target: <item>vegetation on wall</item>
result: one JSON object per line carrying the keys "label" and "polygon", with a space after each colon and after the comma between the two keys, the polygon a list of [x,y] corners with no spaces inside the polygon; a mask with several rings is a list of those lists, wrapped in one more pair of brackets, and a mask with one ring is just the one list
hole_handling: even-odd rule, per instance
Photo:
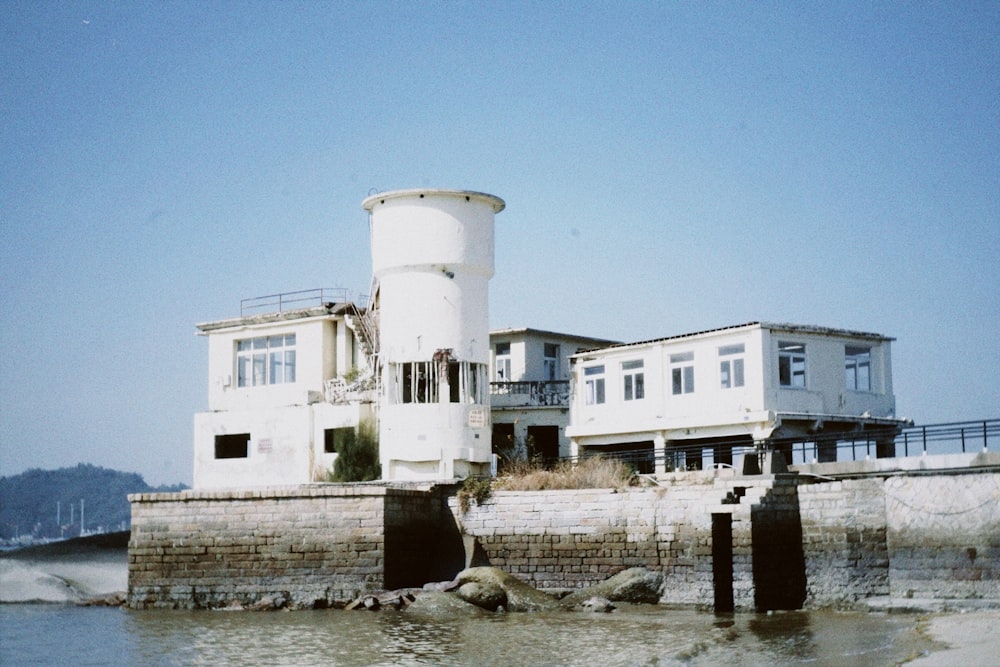
{"label": "vegetation on wall", "polygon": [[599,456],[591,456],[574,465],[571,461],[562,461],[554,469],[547,469],[540,460],[528,461],[523,460],[510,463],[503,473],[494,479],[474,477],[467,478],[456,495],[462,513],[468,512],[473,502],[479,505],[487,501],[495,490],[528,491],[584,489],[621,489],[639,484],[639,478],[627,463]]}
{"label": "vegetation on wall", "polygon": [[617,460],[596,455],[584,459],[575,465],[569,461],[562,461],[550,470],[536,463],[529,462],[509,468],[494,481],[493,488],[497,490],[508,490],[525,491],[600,488],[623,488],[638,484],[638,479],[630,465]]}
{"label": "vegetation on wall", "polygon": [[471,506],[473,500],[479,505],[487,501],[492,496],[492,482],[491,478],[469,477],[465,479],[462,487],[457,494],[460,509],[462,513],[468,512]]}
{"label": "vegetation on wall", "polygon": [[377,480],[381,478],[381,469],[379,457],[377,430],[373,421],[367,420],[361,422],[356,430],[347,433],[336,448],[337,457],[332,471],[328,473],[327,480],[333,482],[353,482]]}

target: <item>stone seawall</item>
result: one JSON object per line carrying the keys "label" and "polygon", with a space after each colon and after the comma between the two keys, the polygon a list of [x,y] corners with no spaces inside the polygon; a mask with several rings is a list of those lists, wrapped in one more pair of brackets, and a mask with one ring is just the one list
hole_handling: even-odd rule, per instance
{"label": "stone seawall", "polygon": [[870,597],[1000,601],[1000,473],[937,474],[820,482],[807,476],[737,477],[723,473],[681,473],[660,481],[660,486],[634,489],[519,492],[496,491],[487,501],[461,511],[453,486],[422,490],[366,485],[314,485],[274,489],[131,495],[133,517],[129,559],[129,604],[133,607],[219,607],[235,601],[247,605],[267,596],[280,596],[297,607],[323,607],[350,600],[367,590],[409,587],[452,578],[475,555],[538,588],[578,588],[597,583],[628,567],[642,566],[665,573],[664,604],[720,609],[759,610],[850,606]]}
{"label": "stone seawall", "polygon": [[890,593],[895,598],[961,599],[1000,598],[1000,474],[969,474],[958,476],[940,476],[896,477],[886,480],[884,492],[887,520],[887,542],[890,564]]}
{"label": "stone seawall", "polygon": [[129,605],[134,608],[160,607],[211,608],[235,603],[251,604],[265,597],[282,597],[296,607],[323,607],[352,599],[363,591],[417,585],[440,576],[441,566],[453,570],[462,559],[461,540],[453,526],[451,532],[441,529],[449,523],[441,520],[443,502],[432,492],[359,485],[313,485],[300,487],[132,495],[132,531],[129,546]]}
{"label": "stone seawall", "polygon": [[[718,588],[723,588],[729,609],[751,609],[763,603],[775,609],[800,607],[802,593],[797,588],[789,593],[785,575],[776,580],[770,573],[783,571],[790,559],[801,561],[801,547],[789,555],[787,547],[788,522],[798,525],[794,478],[723,480],[704,475],[692,475],[669,486],[623,490],[586,490],[526,492],[498,491],[486,502],[463,513],[453,499],[451,505],[465,533],[475,537],[491,563],[540,588],[577,588],[593,585],[628,567],[639,566],[664,571],[667,584],[661,601],[666,604],[714,607]],[[755,568],[754,546],[770,553],[772,568]]]}
{"label": "stone seawall", "polygon": [[490,561],[538,587],[579,587],[593,584],[629,566],[640,565],[665,572],[666,586],[662,603],[748,610],[852,606],[870,597],[917,598],[943,600],[987,600],[1000,605],[1000,473],[904,475],[882,479],[823,481],[791,475],[772,478],[706,478],[698,474],[680,474],[661,487],[620,491],[497,492],[487,502],[462,513],[452,500],[452,509],[467,534],[475,536]]}

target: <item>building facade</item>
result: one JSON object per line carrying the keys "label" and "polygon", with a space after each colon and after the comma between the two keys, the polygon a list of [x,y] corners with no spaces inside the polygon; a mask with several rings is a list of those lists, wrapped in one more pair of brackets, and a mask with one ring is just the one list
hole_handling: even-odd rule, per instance
{"label": "building facade", "polygon": [[891,455],[891,437],[905,421],[896,418],[891,371],[890,338],[878,334],[817,327],[755,322],[731,327],[644,342],[614,346],[573,356],[570,424],[566,429],[573,457],[592,451],[615,452],[647,452],[645,472],[661,471],[673,467],[698,468],[712,464],[731,464],[733,446],[763,444],[800,436],[833,444],[820,450],[827,456],[841,436],[868,431],[879,434],[880,455]]}
{"label": "building facade", "polygon": [[197,325],[200,333],[208,339],[208,409],[194,416],[194,489],[301,484],[324,479],[334,464],[337,439],[347,430],[355,430],[364,419],[374,419],[374,398],[368,361],[353,327],[357,311],[343,290],[314,290],[294,294],[266,298],[265,312]]}
{"label": "building facade", "polygon": [[541,460],[547,463],[570,456],[570,442],[564,431],[569,424],[570,384],[570,361],[573,355],[582,351],[614,345],[617,341],[525,328],[509,328],[490,331],[490,397],[493,426],[493,450],[502,463],[520,459]]}

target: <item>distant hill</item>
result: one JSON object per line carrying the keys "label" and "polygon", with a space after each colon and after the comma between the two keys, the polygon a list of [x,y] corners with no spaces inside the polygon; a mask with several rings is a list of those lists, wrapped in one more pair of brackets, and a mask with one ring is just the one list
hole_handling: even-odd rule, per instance
{"label": "distant hill", "polygon": [[187,487],[181,485],[150,487],[139,474],[118,471],[87,464],[80,464],[74,467],[51,470],[32,469],[17,475],[0,477],[0,539],[8,543],[20,537],[43,538],[75,537],[81,535],[81,518],[85,532],[105,532],[129,530],[130,507],[126,496],[131,493],[180,491]]}

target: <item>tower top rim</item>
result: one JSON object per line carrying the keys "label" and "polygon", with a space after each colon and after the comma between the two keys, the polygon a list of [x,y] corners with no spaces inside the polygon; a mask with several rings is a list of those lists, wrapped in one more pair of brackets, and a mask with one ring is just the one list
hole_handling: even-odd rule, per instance
{"label": "tower top rim", "polygon": [[474,198],[490,204],[496,214],[503,211],[506,205],[503,199],[491,194],[468,190],[444,189],[403,189],[378,193],[370,196],[363,200],[362,208],[370,212],[374,211],[375,207],[385,203],[389,200],[410,198],[421,199],[439,198],[443,197],[452,198],[464,198],[467,202]]}

